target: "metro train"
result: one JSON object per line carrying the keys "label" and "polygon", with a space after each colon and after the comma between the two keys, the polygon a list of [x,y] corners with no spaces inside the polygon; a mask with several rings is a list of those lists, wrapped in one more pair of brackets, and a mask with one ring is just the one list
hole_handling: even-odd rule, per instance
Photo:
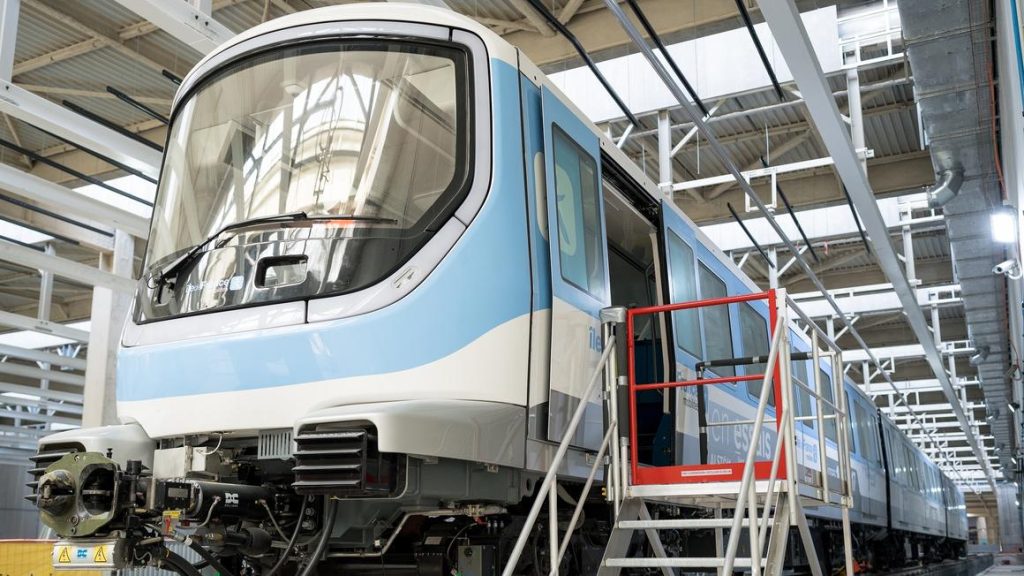
{"label": "metro train", "polygon": [[[520,531],[537,487],[581,402],[587,414],[558,473],[568,495],[582,483],[605,430],[600,399],[581,397],[602,353],[600,310],[612,305],[639,306],[755,292],[759,289],[520,51],[477,22],[440,8],[379,2],[307,10],[259,25],[207,55],[183,81],[175,98],[143,269],[117,357],[117,425],[60,432],[40,440],[30,498],[62,542],[126,565],[157,564],[190,576],[197,569],[165,546],[162,535],[174,534],[222,574],[453,574],[494,574]],[[875,567],[962,554],[967,536],[963,495],[851,382],[846,383],[852,426],[855,553]],[[753,383],[717,387],[697,403],[693,393],[640,395],[637,414],[643,464],[741,461],[742,425],[700,434],[693,423],[701,402],[708,422],[751,415],[758,389]],[[673,314],[670,322],[637,325],[637,376],[652,383],[711,359],[764,354],[768,344],[767,308],[755,303]],[[596,493],[574,538],[561,573],[596,573],[610,528],[608,503]],[[840,544],[836,508],[810,509],[821,553]],[[544,521],[517,567],[522,574],[549,573]],[[810,477],[831,474],[800,422],[801,470]],[[794,378],[835,377],[828,362],[794,361]],[[679,554],[694,553],[704,542],[667,542]],[[814,414],[810,400],[796,395],[801,414]],[[802,333],[791,329],[795,349],[808,349]],[[471,573],[466,560],[475,552],[482,560]],[[696,510],[668,508],[662,513],[699,514]],[[746,374],[754,365],[718,370]]]}

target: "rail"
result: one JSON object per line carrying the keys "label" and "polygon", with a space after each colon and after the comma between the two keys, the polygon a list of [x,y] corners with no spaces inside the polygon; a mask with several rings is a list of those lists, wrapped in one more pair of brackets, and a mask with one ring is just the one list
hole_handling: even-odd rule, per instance
{"label": "rail", "polygon": [[[512,576],[542,510],[546,503],[548,510],[548,539],[551,567],[550,576],[558,576],[559,568],[597,473],[604,465],[605,456],[613,440],[618,438],[617,404],[616,393],[617,376],[614,326],[622,321],[622,308],[607,308],[601,312],[602,326],[603,352],[566,430],[544,478],[536,493],[535,498],[525,522],[502,572],[502,576]],[[590,400],[598,389],[604,373],[605,399],[608,426],[563,537],[559,541],[557,506],[557,475],[582,420]],[[605,481],[608,499],[613,502],[613,510],[617,512],[624,493],[622,476],[616,472],[619,468],[619,451],[614,445],[610,452],[610,465]]]}

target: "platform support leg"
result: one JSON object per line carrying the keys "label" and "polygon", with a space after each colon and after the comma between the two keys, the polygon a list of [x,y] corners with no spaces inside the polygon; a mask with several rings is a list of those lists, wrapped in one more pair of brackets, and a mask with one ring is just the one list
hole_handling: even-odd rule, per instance
{"label": "platform support leg", "polygon": [[851,526],[848,507],[842,506],[842,521],[844,544],[844,550],[846,574],[851,576],[855,575],[853,563],[853,551]]}
{"label": "platform support leg", "polygon": [[[648,527],[645,532],[654,553],[657,558],[667,558],[667,555],[657,530]],[[644,502],[640,502],[639,513],[641,519],[647,521],[653,520]],[[667,567],[661,567],[662,576],[674,576],[674,569]]]}
{"label": "platform support leg", "polygon": [[[720,527],[715,529],[715,552],[717,558],[722,558],[724,555],[724,529]],[[723,518],[722,504],[716,504],[714,512],[714,517],[719,520]],[[716,568],[717,576],[723,576],[723,567]]]}
{"label": "platform support leg", "polygon": [[808,560],[811,570],[813,576],[823,576],[816,550],[803,509],[798,500],[798,495],[793,498],[793,505],[796,510],[797,525],[803,546],[808,555]]}
{"label": "platform support leg", "polygon": [[622,568],[616,567],[609,567],[605,565],[605,561],[611,558],[624,558],[627,552],[633,536],[634,530],[619,527],[623,521],[631,521],[640,519],[641,502],[637,499],[631,498],[625,498],[622,502],[616,517],[616,523],[612,530],[604,552],[601,565],[598,572],[598,576],[619,576]]}

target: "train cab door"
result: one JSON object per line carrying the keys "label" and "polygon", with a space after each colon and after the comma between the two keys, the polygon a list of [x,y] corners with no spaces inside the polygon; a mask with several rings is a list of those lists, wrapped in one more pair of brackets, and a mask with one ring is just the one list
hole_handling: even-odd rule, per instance
{"label": "train cab door", "polygon": [[[666,303],[670,304],[698,300],[698,288],[697,241],[691,229],[666,201],[662,199],[661,255],[661,265],[667,296]],[[700,438],[700,413],[701,395],[698,387],[687,387],[674,390],[673,394],[663,399],[667,408],[665,412],[672,417],[675,423],[672,464],[702,464],[702,452]],[[693,309],[672,312],[667,325],[670,378],[676,381],[691,380],[697,377],[692,367],[703,358],[703,345],[700,327],[700,311]],[[666,449],[655,449],[654,458]]]}
{"label": "train cab door", "polygon": [[598,363],[602,352],[600,310],[610,304],[610,296],[601,182],[599,138],[551,92],[544,87],[542,94],[545,175],[552,284],[552,303],[550,379],[547,434],[550,441],[557,442],[563,438],[573,413],[581,400],[590,402],[583,421],[572,441],[575,446],[595,450],[600,446],[603,434],[603,414],[599,395],[586,399],[581,398]]}

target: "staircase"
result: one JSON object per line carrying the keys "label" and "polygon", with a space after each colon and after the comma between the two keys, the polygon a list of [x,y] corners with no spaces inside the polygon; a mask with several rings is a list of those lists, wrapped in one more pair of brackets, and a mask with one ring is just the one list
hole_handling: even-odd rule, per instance
{"label": "staircase", "polygon": [[[813,576],[823,576],[804,510],[805,506],[839,506],[842,515],[846,574],[853,574],[849,510],[851,503],[847,410],[842,377],[832,378],[832,402],[826,400],[820,374],[815,370],[813,388],[791,378],[790,310],[811,337],[813,365],[828,357],[834,374],[843,375],[841,353],[836,345],[778,289],[763,293],[636,309],[610,308],[602,312],[605,351],[584,397],[591,398],[604,374],[608,429],[571,521],[559,540],[556,491],[558,466],[583,413],[581,409],[574,415],[502,576],[511,576],[542,508],[548,506],[550,558],[557,558],[550,573],[556,576],[591,485],[608,452],[605,488],[615,519],[598,575],[617,576],[624,569],[658,570],[665,576],[686,572],[715,572],[721,576],[744,570],[753,576],[782,575],[791,528],[796,527]],[[768,301],[772,339],[768,358],[728,359],[729,365],[763,364],[769,368],[764,374],[709,378],[654,384],[637,384],[634,377],[633,318],[647,314],[663,314],[679,310],[724,305],[755,300]],[[636,393],[643,391],[761,380],[761,392],[754,419],[714,424],[750,427],[750,440],[744,462],[694,465],[642,466],[637,459]],[[802,386],[817,406],[814,425],[821,466],[814,483],[803,482],[798,471],[794,445],[797,432],[798,417],[792,412],[794,386]],[[660,538],[666,530],[685,532],[715,530],[716,555],[711,557],[671,556]],[[681,505],[715,511],[715,518],[652,518],[649,506],[653,504]],[[824,419],[836,421],[839,486],[829,486]],[[625,376],[620,376],[612,351],[620,324],[625,324],[628,367]],[[626,386],[629,392],[629,438],[620,437],[617,388]],[[757,451],[765,424],[774,424],[777,434],[771,460],[758,460]],[[637,532],[643,532],[653,556],[628,556]],[[777,399],[775,422],[765,419],[772,391]],[[747,538],[745,555],[740,556],[740,539]]]}

